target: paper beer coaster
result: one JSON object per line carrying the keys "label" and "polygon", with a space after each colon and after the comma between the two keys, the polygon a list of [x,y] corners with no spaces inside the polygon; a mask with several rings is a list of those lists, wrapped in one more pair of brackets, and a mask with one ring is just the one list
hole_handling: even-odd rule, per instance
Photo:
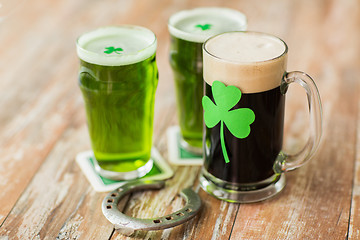
{"label": "paper beer coaster", "polygon": [[[90,151],[80,152],[76,157],[76,161],[84,174],[96,192],[105,192],[112,191],[116,189],[126,183],[133,180],[126,181],[126,180],[119,181],[108,179],[99,175],[95,170],[93,161],[94,157],[93,153],[90,149]],[[153,167],[150,172],[143,177],[138,178],[144,180],[164,180],[173,177],[173,172],[169,165],[165,161],[157,150],[157,149],[153,148],[151,154],[151,158],[153,161]]]}
{"label": "paper beer coaster", "polygon": [[171,164],[178,165],[202,165],[203,163],[203,157],[189,152],[182,147],[180,143],[180,130],[179,126],[173,126],[169,128],[168,128],[167,132],[168,148],[168,159]]}

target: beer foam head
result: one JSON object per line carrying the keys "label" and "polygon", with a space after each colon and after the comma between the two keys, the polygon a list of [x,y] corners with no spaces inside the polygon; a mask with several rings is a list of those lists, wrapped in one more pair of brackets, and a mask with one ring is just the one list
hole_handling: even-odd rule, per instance
{"label": "beer foam head", "polygon": [[77,51],[78,57],[84,61],[98,65],[113,66],[126,65],[136,63],[145,60],[155,54],[157,42],[156,37],[153,32],[148,29],[138,26],[125,25],[121,26],[113,26],[101,28],[95,30],[84,34],[77,39]]}
{"label": "beer foam head", "polygon": [[280,85],[283,76],[286,70],[287,48],[285,42],[278,38],[268,34],[252,32],[228,32],[213,37],[206,41],[203,47],[203,64],[204,80],[210,85],[217,80],[229,85],[233,85],[237,87],[244,93],[252,93],[270,90]]}
{"label": "beer foam head", "polygon": [[203,42],[210,37],[220,33],[231,31],[242,31],[246,30],[247,23],[246,16],[240,12],[229,8],[205,7],[207,8],[196,8],[191,10],[187,10],[181,11],[171,16],[168,23],[168,26],[170,34],[178,38],[189,41],[202,43]]}

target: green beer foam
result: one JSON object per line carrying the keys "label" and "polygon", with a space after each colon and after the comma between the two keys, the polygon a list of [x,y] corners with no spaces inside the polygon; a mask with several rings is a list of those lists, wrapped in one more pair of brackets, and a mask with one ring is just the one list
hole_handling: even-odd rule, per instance
{"label": "green beer foam", "polygon": [[153,32],[143,27],[127,25],[120,26],[111,26],[98,29],[84,34],[77,39],[77,51],[78,57],[84,61],[94,64],[106,66],[114,66],[127,65],[143,61],[155,54],[157,42],[156,37]]}
{"label": "green beer foam", "polygon": [[178,38],[192,42],[197,42],[201,43],[210,37],[224,32],[233,31],[242,31],[246,30],[247,23],[246,16],[240,12],[232,9],[227,8],[209,7],[203,8],[196,8],[191,10],[187,10],[181,11],[171,16],[168,23],[168,26],[170,34]]}

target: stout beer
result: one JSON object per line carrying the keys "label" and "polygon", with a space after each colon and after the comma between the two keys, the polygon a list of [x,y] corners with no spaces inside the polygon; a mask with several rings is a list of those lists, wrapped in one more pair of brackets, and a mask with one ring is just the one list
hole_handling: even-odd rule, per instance
{"label": "stout beer", "polygon": [[[215,36],[204,43],[204,68],[205,94],[218,108],[222,103],[214,100],[212,85],[216,81],[220,81],[226,86],[234,86],[241,91],[241,97],[235,101],[229,112],[239,109],[250,109],[253,115],[251,121],[244,123],[241,117],[231,119],[233,125],[247,124],[249,131],[248,135],[237,137],[231,132],[226,124],[225,118],[227,113],[223,112],[215,117],[223,120],[213,127],[206,126],[204,144],[205,160],[201,178],[201,183],[203,188],[215,195],[222,191],[227,194],[220,198],[232,201],[247,201],[236,195],[259,190],[279,180],[281,174],[274,172],[273,167],[276,160],[282,149],[284,116],[285,88],[282,81],[286,68],[287,48],[284,42],[277,38],[265,34],[246,32],[230,32]],[[227,93],[216,93],[218,101],[228,98]],[[213,109],[203,109],[208,112]],[[221,124],[225,125],[222,129]]]}

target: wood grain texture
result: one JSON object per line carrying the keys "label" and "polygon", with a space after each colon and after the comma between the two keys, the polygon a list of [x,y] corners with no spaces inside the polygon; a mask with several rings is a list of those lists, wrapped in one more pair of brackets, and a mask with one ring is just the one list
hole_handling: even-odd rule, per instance
{"label": "wood grain texture", "polygon": [[[222,239],[360,239],[360,39],[360,2],[356,0],[290,0],[230,0],[226,1],[216,0],[183,1],[173,0],[106,0],[50,1],[33,0],[26,1],[7,18],[0,22],[0,155],[0,239]],[[159,71],[159,84],[156,94],[154,136],[154,144],[166,159],[167,155],[166,129],[177,123],[174,85],[168,60],[169,40],[167,21],[171,14],[181,10],[202,6],[222,6],[238,9],[248,16],[248,30],[268,32],[285,39],[289,47],[288,71],[298,70],[307,72],[315,79],[322,97],[323,107],[323,138],[319,150],[312,161],[298,170],[287,173],[287,186],[278,196],[263,202],[252,204],[237,204],[220,201],[210,196],[200,189],[198,181],[199,167],[173,167],[175,174],[163,190],[139,192],[130,195],[118,206],[128,215],[148,218],[164,215],[180,209],[184,204],[178,193],[185,187],[192,186],[199,194],[204,205],[199,215],[189,222],[180,226],[162,231],[136,232],[134,236],[127,237],[117,233],[101,213],[101,202],[105,195],[94,191],[75,162],[76,153],[90,149],[83,103],[77,84],[78,61],[75,49],[76,38],[82,33],[104,25],[133,24],[147,27],[156,33],[158,40],[157,60]],[[304,92],[300,87],[292,86],[287,94],[285,136],[284,147],[286,151],[295,152],[300,149],[307,136],[308,115]]]}

